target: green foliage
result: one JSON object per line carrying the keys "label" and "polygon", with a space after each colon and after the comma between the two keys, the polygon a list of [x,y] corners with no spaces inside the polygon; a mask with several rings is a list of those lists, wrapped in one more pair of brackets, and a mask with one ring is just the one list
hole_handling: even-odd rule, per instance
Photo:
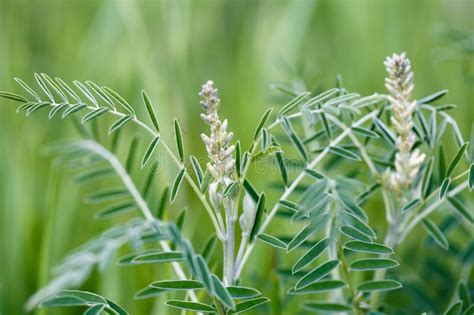
{"label": "green foliage", "polygon": [[[472,228],[474,217],[466,200],[458,194],[472,186],[472,161],[467,165],[463,159],[468,147],[452,117],[432,104],[447,93],[442,91],[416,101],[412,125],[416,148],[428,155],[412,163],[418,165],[410,182],[395,186],[393,180],[407,175],[400,172],[400,132],[394,127],[392,98],[377,94],[362,96],[345,89],[339,76],[336,88],[317,92],[285,89],[286,102],[272,123],[271,108],[264,113],[253,133],[249,135],[250,146],[244,150],[239,139],[234,146],[227,144],[232,135],[226,131],[227,123],[217,116],[217,90],[211,81],[204,86],[201,94],[206,112],[202,117],[211,127],[211,138],[203,137],[210,159],[203,170],[197,156],[185,156],[183,131],[177,118],[172,121],[177,154],[171,148],[166,135],[161,133],[154,107],[146,92],[141,94],[150,123],[146,123],[130,104],[115,91],[92,82],[73,81],[74,89],[58,78],[35,74],[39,92],[16,78],[29,97],[1,91],[0,97],[19,102],[18,112],[30,116],[47,107],[50,120],[62,111],[62,118],[73,118],[80,133],[90,138],[59,146],[54,150],[63,164],[74,169],[76,182],[82,185],[115,180],[114,185],[95,191],[85,198],[90,205],[102,204],[94,218],[122,220],[133,217],[128,223],[114,227],[80,248],[65,260],[58,276],[32,297],[27,306],[31,309],[39,305],[51,307],[87,306],[86,314],[98,314],[104,310],[124,315],[122,308],[99,296],[81,291],[59,291],[70,286],[77,287],[83,284],[95,268],[105,269],[118,251],[126,244],[132,244],[130,253],[118,259],[118,266],[155,265],[169,264],[174,275],[162,275],[134,294],[137,300],[163,297],[170,308],[201,313],[235,314],[266,307],[283,307],[294,299],[300,309],[310,311],[367,313],[384,309],[384,294],[400,294],[411,285],[397,251],[411,231],[421,223],[431,239],[445,251],[452,250],[464,270],[472,261],[472,234],[462,250],[449,248],[452,227],[446,221],[430,220],[427,216],[447,217],[460,226],[458,233],[464,233]],[[263,295],[268,288],[241,275],[256,246],[271,246],[275,257],[272,287],[285,287],[286,294],[271,294],[272,301]],[[184,233],[192,220],[191,212],[206,211],[213,229],[201,252],[194,250],[197,240],[189,240]],[[158,151],[179,170],[170,185],[156,189],[154,181],[157,163],[150,163]],[[250,173],[260,171],[257,163],[276,163],[278,182],[265,178],[266,186],[251,183]],[[127,131],[126,124],[149,134],[144,149],[139,142],[140,134],[134,134],[123,165],[119,145]],[[449,126],[460,147],[446,169],[444,148],[440,143]],[[189,204],[179,213],[174,209],[178,203],[178,194],[184,182],[195,195],[200,205]],[[469,289],[461,287],[460,302],[452,305],[448,313],[461,313],[469,303]],[[291,230],[290,234],[274,236],[267,228],[278,219]],[[114,138],[105,140],[100,137],[102,124]],[[369,202],[381,207],[376,214],[366,209]],[[443,205],[448,205],[455,211],[433,213]],[[150,211],[151,200],[159,200],[155,211]],[[88,255],[95,258],[86,263],[79,258]],[[317,300],[313,300],[313,293],[321,293]],[[135,183],[139,180],[143,182],[138,190]],[[69,280],[57,285],[58,278]],[[141,168],[135,167],[139,155]],[[393,274],[397,280],[385,277]]]}

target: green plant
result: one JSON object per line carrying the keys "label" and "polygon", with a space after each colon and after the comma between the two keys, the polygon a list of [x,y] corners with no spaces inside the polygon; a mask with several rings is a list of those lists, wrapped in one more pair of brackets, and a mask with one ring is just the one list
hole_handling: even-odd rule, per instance
{"label": "green plant", "polygon": [[[364,97],[346,90],[338,77],[337,87],[319,94],[277,87],[290,100],[274,116],[272,108],[265,112],[252,135],[251,145],[245,150],[237,140],[233,146],[227,120],[221,120],[218,113],[220,102],[214,83],[208,80],[200,92],[204,112],[201,117],[210,128],[210,135],[201,135],[209,157],[204,170],[196,157],[186,155],[180,123],[176,118],[173,123],[176,150],[162,137],[155,109],[146,93],[141,94],[151,124],[139,118],[134,108],[115,91],[89,81],[82,83],[74,80],[75,90],[59,78],[53,79],[44,74],[34,74],[42,95],[19,79],[15,80],[29,93],[29,98],[9,92],[0,92],[0,96],[22,103],[16,110],[30,115],[48,108],[48,117],[71,117],[85,139],[51,148],[66,166],[80,170],[76,180],[83,183],[115,174],[121,186],[108,187],[87,197],[88,202],[115,202],[96,213],[97,220],[140,213],[142,217],[112,228],[71,254],[57,270],[56,277],[26,303],[29,309],[39,306],[87,306],[86,314],[97,314],[104,311],[114,314],[126,314],[124,310],[109,300],[88,292],[63,289],[80,286],[95,267],[106,268],[116,251],[129,242],[135,250],[117,262],[122,265],[171,263],[175,275],[172,279],[156,281],[136,294],[136,299],[157,297],[170,292],[183,292],[179,300],[168,300],[167,305],[174,308],[201,313],[231,314],[245,312],[270,301],[261,293],[262,287],[241,276],[257,242],[262,242],[279,250],[286,250],[292,267],[280,268],[278,281],[288,287],[285,298],[300,296],[306,311],[351,312],[358,314],[384,310],[381,292],[401,289],[403,283],[397,273],[386,273],[398,266],[396,252],[413,229],[422,225],[435,243],[445,250],[449,247],[448,239],[429,216],[447,202],[466,228],[463,232],[468,240],[461,256],[461,285],[468,279],[473,258],[473,211],[458,194],[474,185],[473,149],[469,154],[468,147],[454,119],[447,113],[453,105],[430,105],[448,92],[443,91],[412,101],[413,77],[409,60],[402,54],[389,57],[385,62],[389,75],[385,82],[389,95],[374,94]],[[182,232],[186,211],[173,222],[166,219],[166,200],[174,202],[184,181],[191,187],[209,217],[215,235],[210,238],[203,251],[198,252]],[[149,135],[149,143],[142,155],[140,166],[147,173],[142,190],[138,189],[131,173],[137,150],[137,141],[133,140],[123,166],[117,149],[125,127],[133,123]],[[160,205],[156,213],[151,212],[148,202],[157,168],[152,157],[162,151],[175,166],[176,176],[171,187],[162,190]],[[249,173],[261,171],[252,167],[262,162],[276,165],[280,176],[279,196],[274,200],[250,182]],[[382,197],[387,229],[381,233],[364,209],[365,204],[377,200]],[[267,228],[278,217],[284,224],[297,226],[295,236],[268,235]],[[447,166],[442,142],[447,136],[448,126],[460,148]],[[108,115],[116,119],[108,129],[110,141],[100,141],[99,130]],[[210,259],[217,240],[222,246],[222,259]],[[466,303],[453,309],[473,309]],[[315,302],[313,293],[326,293]],[[377,240],[378,234],[386,234],[384,241]],[[470,166],[459,172],[465,160]],[[468,302],[468,293],[460,298]]]}

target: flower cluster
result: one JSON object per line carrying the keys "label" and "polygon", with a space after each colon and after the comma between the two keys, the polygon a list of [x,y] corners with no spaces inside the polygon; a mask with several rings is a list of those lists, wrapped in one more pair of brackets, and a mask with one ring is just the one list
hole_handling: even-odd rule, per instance
{"label": "flower cluster", "polygon": [[392,105],[392,115],[391,119],[392,125],[398,136],[396,141],[397,153],[395,159],[395,172],[391,174],[390,183],[398,194],[403,192],[415,179],[419,171],[420,166],[426,156],[417,149],[412,150],[416,137],[413,131],[413,125],[412,116],[416,108],[416,101],[410,101],[414,87],[413,80],[413,73],[411,70],[411,64],[405,53],[399,55],[394,53],[392,57],[387,57],[384,63],[389,74],[385,81],[385,85],[390,94],[388,97]]}
{"label": "flower cluster", "polygon": [[218,90],[215,86],[213,81],[207,81],[202,87],[201,91],[199,94],[202,99],[201,104],[206,113],[201,114],[201,117],[210,127],[211,132],[209,136],[202,134],[201,137],[205,144],[210,161],[207,166],[208,169],[216,183],[225,183],[230,180],[234,169],[235,161],[233,155],[235,147],[229,144],[233,136],[233,132],[227,132],[228,120],[221,121],[218,115],[218,110],[220,101],[218,97]]}

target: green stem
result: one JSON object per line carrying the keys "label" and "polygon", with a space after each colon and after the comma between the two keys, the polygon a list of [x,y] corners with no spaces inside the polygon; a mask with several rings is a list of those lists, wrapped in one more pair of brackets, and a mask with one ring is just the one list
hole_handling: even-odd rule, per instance
{"label": "green stem", "polygon": [[[306,173],[303,170],[294,180],[290,186],[286,188],[284,192],[269,212],[265,220],[262,224],[260,228],[259,233],[263,233],[269,225],[276,213],[279,208],[279,201],[288,198],[301,181],[306,177]],[[329,147],[334,146],[338,144],[351,132],[350,129],[346,129],[336,138],[316,157],[308,164],[307,163],[307,168],[312,169],[329,153]],[[248,246],[245,252],[239,265],[236,266],[236,278],[238,278],[256,243],[253,243]],[[378,110],[375,110],[355,122],[352,126],[355,127],[359,126],[363,124],[374,117],[378,114]]]}
{"label": "green stem", "polygon": [[226,315],[226,311],[224,309],[221,303],[218,299],[214,297],[213,300],[219,315]]}

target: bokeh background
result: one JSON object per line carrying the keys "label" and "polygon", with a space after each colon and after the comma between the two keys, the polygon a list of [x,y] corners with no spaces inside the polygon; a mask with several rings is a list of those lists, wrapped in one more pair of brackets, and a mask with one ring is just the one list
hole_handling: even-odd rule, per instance
{"label": "bokeh background", "polygon": [[[205,156],[197,136],[204,128],[199,118],[200,107],[197,92],[206,80],[213,79],[221,91],[222,115],[229,118],[231,128],[244,144],[249,143],[255,125],[266,108],[275,105],[271,84],[281,82],[304,84],[310,89],[333,88],[336,75],[341,73],[346,88],[366,95],[375,92],[384,92],[383,81],[385,74],[383,59],[393,52],[407,51],[415,72],[415,97],[421,97],[442,89],[450,90],[444,101],[460,106],[452,114],[457,118],[465,138],[469,138],[474,114],[474,0],[368,1],[345,0],[327,1],[243,1],[37,0],[0,0],[0,90],[21,92],[12,77],[19,77],[32,84],[33,72],[43,72],[69,80],[92,80],[114,88],[132,103],[138,103],[141,89],[147,90],[153,101],[163,127],[170,134],[172,118],[179,117],[185,132],[186,150],[200,156]],[[85,189],[70,182],[71,174],[55,167],[51,156],[44,154],[44,147],[57,140],[78,137],[71,123],[57,119],[49,122],[43,113],[27,118],[16,114],[12,102],[0,101],[0,315],[24,314],[23,305],[29,296],[50,279],[50,270],[70,251],[107,227],[109,223],[90,220],[95,210],[81,202]],[[158,271],[150,268],[125,269],[113,265],[103,273],[95,273],[83,288],[101,293],[124,306],[133,314],[166,314],[152,301],[133,301],[133,293],[151,281]],[[251,259],[246,275],[264,285],[264,293],[272,295],[271,253],[267,247],[257,246],[258,258]],[[192,210],[186,232],[200,246],[210,231],[205,213],[201,208],[193,209],[193,196],[189,190],[181,193],[181,206],[188,204]],[[426,295],[426,303],[430,304],[443,294],[451,294],[452,288],[432,288]],[[272,314],[296,314],[296,310],[271,306]],[[424,241],[426,233],[421,230],[410,237],[411,242]],[[455,265],[450,269],[437,271],[456,278]],[[159,178],[159,183],[166,183],[173,178],[165,172]],[[59,315],[61,311],[41,311]]]}

